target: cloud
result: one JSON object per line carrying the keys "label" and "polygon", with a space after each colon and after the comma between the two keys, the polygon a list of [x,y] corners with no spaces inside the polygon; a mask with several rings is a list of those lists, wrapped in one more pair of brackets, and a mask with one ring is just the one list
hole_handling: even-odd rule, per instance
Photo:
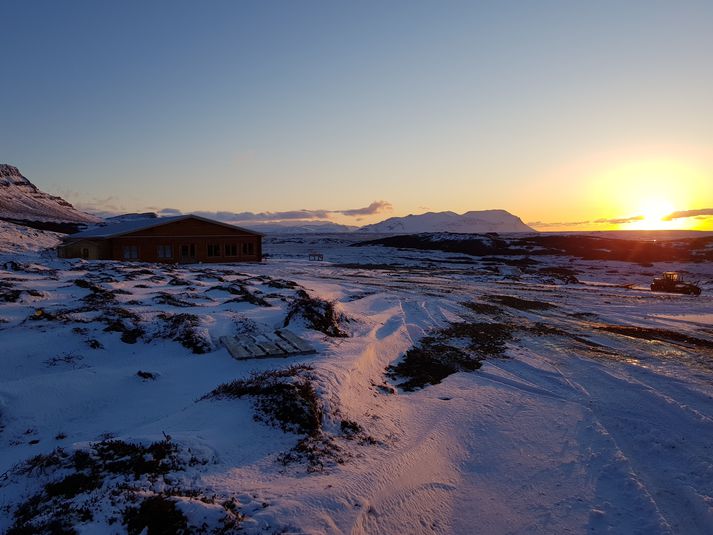
{"label": "cloud", "polygon": [[589,221],[564,222],[543,222],[539,221],[531,222],[527,223],[528,226],[535,227],[564,227],[579,226],[589,224],[593,222]]}
{"label": "cloud", "polygon": [[636,221],[640,221],[644,219],[644,216],[635,216],[623,218],[613,218],[609,219],[601,218],[594,221],[594,223],[601,224],[623,224],[630,223]]}
{"label": "cloud", "polygon": [[168,217],[181,215],[182,213],[180,210],[172,208],[168,208],[158,209],[152,208],[152,210],[156,212],[161,216]]}
{"label": "cloud", "polygon": [[[168,217],[181,215],[185,213],[193,213],[200,216],[226,222],[262,222],[285,221],[318,221],[330,220],[333,215],[337,214],[349,217],[359,218],[368,215],[374,215],[386,211],[392,210],[392,204],[383,200],[373,202],[367,207],[339,210],[331,210],[323,209],[309,210],[305,209],[288,211],[242,212],[218,211],[202,211],[186,212],[173,208],[148,207],[140,211],[150,211],[155,212],[160,216]],[[79,208],[102,217],[109,217],[123,214],[128,211],[121,206],[116,204],[116,199],[112,197],[104,199],[95,199],[90,202],[83,203]]]}
{"label": "cloud", "polygon": [[347,216],[352,217],[370,215],[374,215],[386,211],[390,211],[394,208],[390,202],[381,200],[372,202],[369,206],[362,208],[343,210],[337,210],[332,213],[338,213]]}
{"label": "cloud", "polygon": [[123,205],[121,205],[118,198],[113,196],[111,196],[104,198],[94,198],[88,201],[74,203],[75,208],[85,212],[87,212],[103,218],[122,214],[127,212]]}
{"label": "cloud", "polygon": [[665,221],[670,221],[676,219],[694,217],[700,218],[701,216],[705,218],[713,216],[713,208],[708,208],[704,209],[689,210],[681,211],[677,211],[667,215],[661,219]]}
{"label": "cloud", "polygon": [[223,211],[212,212],[208,211],[196,211],[191,213],[204,217],[226,222],[233,221],[272,221],[295,220],[320,220],[329,219],[330,210],[295,210],[293,211],[265,212],[253,213],[255,212],[241,212],[237,213],[233,212]]}
{"label": "cloud", "polygon": [[633,222],[643,220],[645,216],[630,216],[632,217],[620,218],[601,218],[594,220],[590,220],[567,222],[546,222],[538,221],[526,223],[531,227],[548,228],[552,228],[571,227],[587,225],[612,224],[624,224]]}

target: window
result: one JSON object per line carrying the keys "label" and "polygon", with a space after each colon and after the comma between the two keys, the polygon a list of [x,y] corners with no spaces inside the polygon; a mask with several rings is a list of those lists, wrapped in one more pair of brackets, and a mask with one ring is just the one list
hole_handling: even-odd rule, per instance
{"label": "window", "polygon": [[161,259],[173,259],[172,245],[159,245],[157,248],[157,257]]}
{"label": "window", "polygon": [[220,256],[220,245],[218,244],[208,244],[207,249],[207,256],[210,257],[216,257]]}
{"label": "window", "polygon": [[135,259],[139,258],[138,250],[138,246],[135,245],[123,246],[123,259],[128,260]]}
{"label": "window", "polygon": [[229,257],[233,257],[237,256],[238,252],[237,244],[233,243],[231,244],[226,244],[225,247],[225,256]]}
{"label": "window", "polygon": [[254,254],[254,244],[251,242],[246,242],[248,243],[243,243],[243,254],[246,255],[250,255]]}
{"label": "window", "polygon": [[184,259],[194,259],[195,257],[195,244],[184,244],[182,245],[181,246],[181,258]]}

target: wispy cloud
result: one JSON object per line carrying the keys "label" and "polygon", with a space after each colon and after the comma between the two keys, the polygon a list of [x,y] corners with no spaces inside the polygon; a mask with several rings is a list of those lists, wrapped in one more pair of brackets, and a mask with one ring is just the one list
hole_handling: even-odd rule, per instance
{"label": "wispy cloud", "polygon": [[594,220],[589,220],[566,222],[548,222],[536,221],[527,223],[530,227],[545,228],[564,228],[588,225],[617,224],[624,224],[633,222],[643,220],[644,216],[637,215],[639,216],[634,216],[622,218],[601,218]]}
{"label": "wispy cloud", "polygon": [[539,221],[531,222],[527,223],[528,226],[535,227],[543,228],[558,227],[567,227],[587,225],[593,223],[588,220],[586,221],[564,222],[545,222]]}
{"label": "wispy cloud", "polygon": [[[286,221],[309,221],[330,220],[333,215],[342,215],[348,217],[360,218],[364,216],[373,215],[392,210],[392,204],[386,200],[375,201],[365,207],[340,210],[317,209],[313,210],[304,209],[287,211],[243,212],[217,211],[204,211],[184,212],[178,209],[152,207],[144,209],[155,212],[161,216],[177,216],[186,213],[190,213],[225,222],[263,222]],[[116,203],[117,198],[109,197],[105,199],[94,199],[89,202],[82,203],[79,208],[102,217],[116,216],[128,212],[124,208]]]}
{"label": "wispy cloud", "polygon": [[601,224],[624,224],[643,220],[644,216],[639,215],[635,216],[623,218],[609,218],[611,219],[602,218],[595,220],[594,223]]}
{"label": "wispy cloud", "polygon": [[705,218],[713,216],[713,208],[707,208],[705,209],[700,209],[680,211],[673,212],[669,214],[662,218],[665,221],[670,221],[676,219],[694,217],[701,217],[701,216]]}
{"label": "wispy cloud", "polygon": [[230,221],[242,221],[246,222],[253,221],[275,221],[298,220],[320,220],[329,219],[330,210],[295,210],[293,211],[263,212],[256,213],[252,212],[237,212],[219,211],[215,212],[205,211],[199,211],[189,212],[200,216],[227,222]]}
{"label": "wispy cloud", "polygon": [[126,212],[126,210],[117,197],[110,196],[105,198],[94,198],[88,201],[74,203],[75,208],[95,215],[102,218],[115,216]]}
{"label": "wispy cloud", "polygon": [[393,208],[391,202],[381,200],[372,202],[369,206],[362,208],[343,210],[337,210],[332,213],[338,213],[346,216],[353,217],[369,215],[373,215],[387,211],[391,211]]}

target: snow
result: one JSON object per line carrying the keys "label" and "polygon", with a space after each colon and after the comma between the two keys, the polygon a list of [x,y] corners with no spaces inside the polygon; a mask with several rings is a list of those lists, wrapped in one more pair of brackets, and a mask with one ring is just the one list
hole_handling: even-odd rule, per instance
{"label": "snow", "polygon": [[359,232],[367,232],[389,234],[397,233],[402,234],[441,232],[463,233],[512,232],[536,232],[532,228],[524,224],[521,219],[504,210],[485,210],[481,211],[471,211],[460,215],[453,212],[432,212],[416,215],[412,214],[404,217],[393,217],[378,223],[361,227]]}
{"label": "snow", "polygon": [[54,232],[44,231],[0,220],[0,253],[10,254],[37,253],[38,249],[43,250],[54,248],[59,244],[60,240],[63,235]]}
{"label": "snow", "polygon": [[[166,436],[202,461],[172,476],[201,495],[176,497],[179,509],[194,523],[217,527],[226,511],[215,504],[233,498],[245,533],[273,532],[341,534],[402,533],[710,533],[713,517],[713,351],[707,347],[621,336],[597,328],[607,324],[665,329],[712,342],[713,266],[709,263],[639,265],[547,257],[537,258],[542,266],[566,266],[578,272],[579,284],[563,284],[518,267],[486,265],[468,255],[348,246],[354,240],[347,236],[268,237],[263,244],[270,259],[262,264],[171,266],[49,259],[25,250],[2,250],[0,266],[11,259],[24,262],[17,270],[0,270],[0,282],[24,290],[17,302],[0,302],[0,345],[3,349],[3,373],[0,380],[0,532],[12,524],[14,507],[40,488],[41,478],[17,475],[12,466],[55,447],[80,448],[108,436],[147,444]],[[299,437],[254,420],[250,399],[196,401],[221,383],[299,362],[312,364],[324,410],[324,427],[345,453],[344,463],[328,464],[323,472],[310,472],[305,464],[281,465],[279,455],[294,447]],[[503,358],[488,359],[476,372],[455,374],[415,392],[395,391],[383,371],[430,331],[456,321],[507,321],[518,329]],[[214,343],[220,336],[257,328],[266,331],[281,325],[296,290],[269,285],[276,280],[296,282],[311,295],[334,301],[339,312],[349,317],[350,338],[331,338],[295,323],[289,326],[320,350],[315,356],[237,362]],[[91,291],[73,283],[78,279],[92,280],[105,289],[128,291],[115,295],[117,306],[139,315],[149,335],[130,345],[95,319],[99,311],[85,310],[66,321],[27,320],[38,308],[50,313],[79,306]],[[212,351],[198,356],[175,341],[162,337],[160,313],[196,313]],[[508,295],[556,305],[548,311],[508,309],[500,319],[472,312],[460,303],[487,299],[487,295]],[[654,293],[646,288],[654,273],[675,269],[703,282],[701,297]],[[122,522],[106,525],[115,510],[94,490],[95,520],[77,527],[83,532],[123,531]],[[268,300],[270,308],[232,301],[214,285],[239,284]],[[358,423],[374,442],[349,441],[339,430],[344,418]],[[193,304],[186,308],[155,304],[158,292],[168,292]],[[536,334],[530,328],[542,323],[568,335]],[[315,248],[325,254],[325,262],[308,262],[306,253]],[[154,381],[136,377],[138,369],[158,374]],[[23,231],[2,226],[2,233],[14,236]],[[103,349],[90,349],[90,338],[102,343]],[[216,503],[205,503],[199,497],[218,496]],[[188,282],[187,286],[169,284],[173,278]]]}

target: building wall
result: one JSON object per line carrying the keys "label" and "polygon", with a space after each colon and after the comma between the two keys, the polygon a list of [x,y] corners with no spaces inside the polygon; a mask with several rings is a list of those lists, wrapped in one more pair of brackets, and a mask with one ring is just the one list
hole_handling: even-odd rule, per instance
{"label": "building wall", "polygon": [[[262,257],[261,236],[244,231],[198,220],[189,219],[160,226],[111,239],[111,257],[117,260],[131,260],[124,258],[125,248],[134,246],[138,256],[137,261],[173,263],[188,263],[199,262],[214,263],[260,261]],[[209,245],[218,250],[218,254],[209,256]],[[227,255],[230,251],[225,249],[233,245],[236,255]],[[160,248],[165,253],[170,252],[170,257],[159,257]]]}
{"label": "building wall", "polygon": [[83,258],[92,260],[101,259],[107,259],[111,258],[111,249],[108,243],[104,241],[97,241],[83,240],[81,241],[60,245],[57,249],[59,258]]}
{"label": "building wall", "polygon": [[[197,262],[214,263],[260,261],[262,257],[261,244],[261,236],[244,236],[230,237],[184,237],[176,238],[168,236],[164,237],[120,237],[109,240],[111,244],[111,258],[118,260],[132,260],[148,262],[179,263],[193,263]],[[124,258],[125,247],[136,247],[137,258]],[[229,256],[225,253],[228,245],[235,245],[236,256]],[[209,245],[216,246],[219,254],[215,256],[208,256]],[[170,257],[159,257],[159,247],[165,254],[170,247]],[[184,255],[185,248],[188,254]]]}
{"label": "building wall", "polygon": [[[194,263],[259,262],[262,258],[262,237],[258,234],[204,221],[187,219],[114,238],[99,240],[83,240],[63,245],[58,248],[58,255],[62,258],[83,258],[84,249],[89,249],[89,259],[108,259],[133,261],[172,263]],[[125,258],[124,252],[127,247],[136,254],[136,258]],[[217,255],[209,256],[209,245],[218,251]],[[160,250],[165,253],[170,252],[170,256],[159,257]],[[227,254],[231,252],[230,245],[236,251],[234,256]],[[184,249],[190,254],[186,256],[182,255]]]}

